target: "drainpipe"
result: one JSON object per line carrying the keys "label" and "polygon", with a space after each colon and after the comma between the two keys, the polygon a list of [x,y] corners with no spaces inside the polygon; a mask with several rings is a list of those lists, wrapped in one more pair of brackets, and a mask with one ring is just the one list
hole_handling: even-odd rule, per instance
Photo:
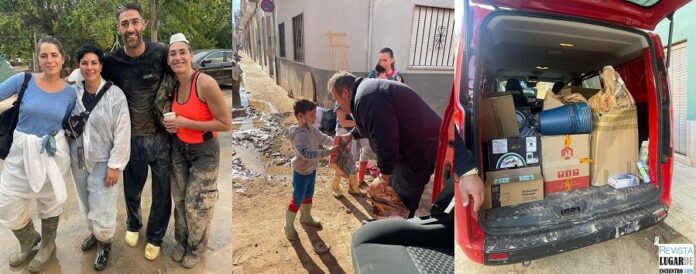
{"label": "drainpipe", "polygon": [[366,69],[366,73],[370,71],[372,60],[371,62],[372,55],[373,45],[372,47],[373,33],[373,20],[374,4],[374,0],[369,0],[368,9],[368,31],[367,46]]}

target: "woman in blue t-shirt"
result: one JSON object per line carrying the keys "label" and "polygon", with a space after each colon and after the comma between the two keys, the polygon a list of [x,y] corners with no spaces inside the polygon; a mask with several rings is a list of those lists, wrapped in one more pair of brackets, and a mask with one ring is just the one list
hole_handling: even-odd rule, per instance
{"label": "woman in blue t-shirt", "polygon": [[[38,273],[55,255],[55,239],[59,216],[62,212],[62,206],[67,197],[65,183],[69,175],[70,163],[69,149],[63,129],[63,124],[67,120],[76,100],[76,90],[61,79],[60,75],[65,59],[65,53],[59,41],[51,36],[44,36],[39,42],[37,50],[38,62],[42,72],[32,75],[20,104],[18,123],[14,132],[12,146],[5,160],[0,180],[0,225],[11,230],[20,242],[19,250],[10,257],[9,262],[10,266],[19,266],[29,259],[33,248],[41,241],[41,246],[29,264],[29,271]],[[0,102],[19,93],[25,78],[25,73],[19,73],[0,84]],[[38,215],[41,219],[41,235],[37,233],[31,220],[30,204],[31,200],[36,200]]]}

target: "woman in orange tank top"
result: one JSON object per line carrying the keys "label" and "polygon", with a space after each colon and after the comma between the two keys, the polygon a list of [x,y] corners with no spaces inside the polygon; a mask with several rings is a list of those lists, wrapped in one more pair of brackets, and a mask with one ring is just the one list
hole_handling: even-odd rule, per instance
{"label": "woman in orange tank top", "polygon": [[218,131],[230,131],[232,122],[232,118],[221,91],[216,81],[210,76],[193,70],[191,61],[193,57],[190,44],[183,34],[178,33],[171,36],[168,52],[168,64],[177,79],[177,84],[173,91],[172,111],[176,114],[175,118],[166,118],[164,123],[167,131],[176,135],[172,142],[172,166],[174,177],[171,188],[171,192],[175,207],[174,215],[175,223],[175,238],[177,243],[171,258],[187,268],[195,267],[206,248],[208,231],[213,213],[213,208],[217,198],[217,181],[220,148],[216,137]]}

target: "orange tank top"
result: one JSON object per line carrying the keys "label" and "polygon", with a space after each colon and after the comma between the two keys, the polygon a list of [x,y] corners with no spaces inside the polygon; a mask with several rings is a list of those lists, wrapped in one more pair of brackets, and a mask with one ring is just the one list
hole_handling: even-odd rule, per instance
{"label": "orange tank top", "polygon": [[[191,89],[187,100],[182,105],[178,101],[178,86],[176,89],[171,108],[173,112],[175,112],[177,116],[181,116],[194,121],[210,121],[215,119],[210,110],[207,104],[200,101],[197,90],[197,82],[200,72],[196,71],[192,78]],[[189,144],[197,144],[216,137],[218,132],[212,131],[204,131],[187,128],[181,128],[176,131],[177,138],[183,142]]]}

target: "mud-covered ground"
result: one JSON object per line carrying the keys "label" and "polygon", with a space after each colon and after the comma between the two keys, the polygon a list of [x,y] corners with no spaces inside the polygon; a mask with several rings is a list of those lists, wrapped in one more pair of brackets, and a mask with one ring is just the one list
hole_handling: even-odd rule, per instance
{"label": "mud-covered ground", "polygon": [[[99,273],[229,273],[232,266],[232,202],[232,132],[221,132],[219,136],[221,151],[218,180],[219,198],[214,209],[214,215],[211,226],[208,249],[198,266],[188,271],[170,258],[174,245],[174,219],[172,214],[159,258],[154,261],[148,261],[144,256],[145,226],[141,231],[139,244],[135,247],[128,247],[124,241],[126,214],[125,204],[122,191],[119,195],[117,207],[118,213],[116,231],[114,236],[109,264],[106,270]],[[80,251],[80,244],[88,234],[85,218],[79,211],[77,200],[72,180],[67,182],[68,199],[63,208],[64,212],[60,217],[56,241],[57,247],[56,260],[52,260],[42,273],[97,273],[92,269],[96,250],[85,252]],[[26,269],[29,263],[13,268],[8,265],[8,259],[18,246],[18,242],[10,230],[0,228],[0,273],[28,273]],[[151,202],[151,184],[149,178],[142,194],[142,212],[146,226]],[[231,105],[231,89],[222,89],[229,107]],[[36,229],[40,231],[40,221],[35,213],[33,219]],[[120,181],[115,187],[123,188],[122,175]],[[35,204],[32,204],[32,211],[35,212]],[[1,104],[0,109],[4,109]]]}
{"label": "mud-covered ground", "polygon": [[[285,212],[291,196],[292,186],[290,161],[293,155],[290,143],[283,136],[284,130],[296,121],[291,112],[293,99],[287,96],[287,92],[277,85],[251,59],[245,58],[241,61],[244,72],[244,88],[247,93],[242,95],[242,103],[250,107],[235,110],[235,129],[233,135],[235,155],[233,159],[233,238],[233,271],[237,273],[353,273],[350,254],[350,243],[353,232],[362,225],[361,221],[369,218],[370,206],[365,198],[357,198],[346,193],[347,181],[343,179],[344,198],[336,199],[330,193],[330,181],[333,177],[333,170],[326,166],[327,161],[322,161],[318,173],[313,201],[313,215],[322,221],[323,230],[300,225],[297,220],[295,226],[300,236],[300,241],[288,242],[283,231]],[[426,191],[423,197],[429,197],[431,191]],[[427,198],[422,200],[422,204],[428,204]]]}

